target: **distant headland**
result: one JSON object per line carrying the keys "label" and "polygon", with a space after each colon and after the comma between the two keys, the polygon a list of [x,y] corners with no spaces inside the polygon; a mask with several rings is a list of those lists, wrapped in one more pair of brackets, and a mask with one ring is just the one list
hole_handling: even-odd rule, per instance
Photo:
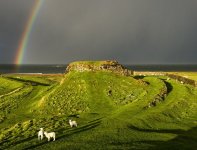
{"label": "distant headland", "polygon": [[103,71],[116,73],[116,74],[128,76],[133,75],[133,71],[125,68],[125,67],[117,62],[118,61],[112,60],[107,60],[103,61],[79,61],[73,62],[68,65],[66,69],[66,73],[73,71],[81,72],[88,71]]}

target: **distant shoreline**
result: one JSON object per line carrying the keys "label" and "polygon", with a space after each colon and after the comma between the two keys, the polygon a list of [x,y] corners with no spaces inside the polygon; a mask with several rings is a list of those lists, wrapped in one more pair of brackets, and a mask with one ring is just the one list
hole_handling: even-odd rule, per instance
{"label": "distant shoreline", "polygon": [[[1,63],[0,68],[0,74],[14,73],[27,74],[64,74],[67,66],[69,65],[22,65],[18,66],[14,65],[2,65]],[[126,68],[130,70],[136,71],[151,72],[197,72],[197,65],[195,64],[177,65],[150,65],[146,64],[148,65],[122,65]]]}

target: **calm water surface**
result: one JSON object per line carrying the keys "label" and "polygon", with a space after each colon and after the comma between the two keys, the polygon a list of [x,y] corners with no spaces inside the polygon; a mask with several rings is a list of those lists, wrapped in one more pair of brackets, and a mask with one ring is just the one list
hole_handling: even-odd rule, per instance
{"label": "calm water surface", "polygon": [[[22,65],[18,66],[14,65],[0,65],[0,73],[33,73],[54,74],[64,73],[67,66],[68,65]],[[124,65],[126,68],[137,71],[181,71],[196,72],[197,70],[197,65]]]}

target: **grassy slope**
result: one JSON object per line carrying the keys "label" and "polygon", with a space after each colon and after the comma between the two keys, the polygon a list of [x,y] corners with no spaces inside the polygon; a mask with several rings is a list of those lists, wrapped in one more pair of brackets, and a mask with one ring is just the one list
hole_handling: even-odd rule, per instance
{"label": "grassy slope", "polygon": [[0,96],[1,96],[5,94],[7,94],[12,91],[23,86],[23,84],[18,82],[13,82],[13,81],[6,78],[0,77]]}
{"label": "grassy slope", "polygon": [[[33,86],[27,83],[25,88],[11,95],[14,102],[12,102],[13,106],[9,107],[5,105],[5,99],[10,103],[10,96],[5,97],[4,99],[0,98],[3,112],[8,110],[3,121],[0,125],[1,130],[0,141],[1,148],[18,149],[30,148],[34,149],[111,149],[193,149],[196,145],[197,130],[196,125],[197,114],[196,107],[197,88],[187,85],[182,85],[173,80],[165,81],[165,77],[146,77],[142,79],[121,76],[104,72],[85,72],[81,73],[75,72],[71,72],[62,78],[60,77],[20,77],[24,80],[14,81],[23,84],[32,80],[39,85]],[[36,136],[40,127],[44,127],[45,130],[57,132],[57,141],[48,143],[46,140],[39,142]],[[154,99],[158,98],[158,94],[167,89],[168,95],[162,100],[157,101],[156,106],[147,107]],[[70,118],[77,120],[79,127],[71,129],[68,125],[68,119]]]}

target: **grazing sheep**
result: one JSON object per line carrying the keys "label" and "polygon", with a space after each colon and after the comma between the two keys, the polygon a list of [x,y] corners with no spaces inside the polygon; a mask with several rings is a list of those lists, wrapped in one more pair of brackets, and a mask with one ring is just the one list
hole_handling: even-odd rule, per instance
{"label": "grazing sheep", "polygon": [[69,120],[69,123],[71,127],[77,127],[77,122],[75,121]]}
{"label": "grazing sheep", "polygon": [[44,131],[43,128],[40,128],[40,131],[38,133],[38,140],[42,140],[43,138]]}
{"label": "grazing sheep", "polygon": [[44,132],[44,134],[48,139],[49,142],[51,137],[52,139],[53,137],[53,141],[55,141],[55,132],[49,132],[51,133]]}

